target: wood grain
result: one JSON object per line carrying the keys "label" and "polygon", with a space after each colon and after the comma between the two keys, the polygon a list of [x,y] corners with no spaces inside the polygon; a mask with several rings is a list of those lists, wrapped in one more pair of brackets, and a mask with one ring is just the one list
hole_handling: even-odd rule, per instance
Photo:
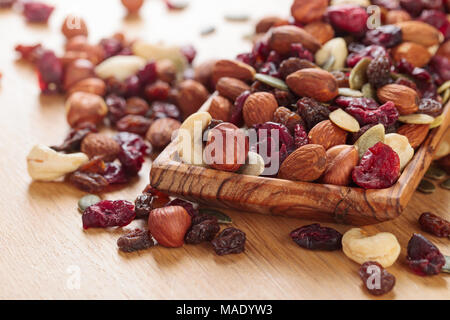
{"label": "wood grain", "polygon": [[[248,240],[245,253],[218,258],[208,244],[171,249],[156,247],[146,251],[132,254],[121,254],[116,247],[116,239],[126,231],[121,229],[83,231],[80,217],[75,204],[84,193],[65,183],[32,183],[26,172],[25,157],[33,144],[42,143],[50,145],[59,143],[68,130],[64,114],[63,97],[40,97],[34,70],[27,65],[15,62],[14,44],[41,42],[60,52],[64,42],[59,30],[65,15],[71,12],[81,12],[90,28],[90,37],[95,40],[124,28],[128,34],[155,41],[165,39],[173,43],[194,43],[199,52],[199,61],[216,56],[231,58],[237,53],[247,50],[250,45],[239,36],[252,31],[252,24],[224,23],[223,14],[237,8],[242,8],[242,1],[190,1],[190,7],[185,11],[168,14],[162,1],[146,1],[140,18],[126,16],[118,1],[57,1],[45,0],[58,5],[48,26],[28,26],[18,13],[0,10],[0,70],[3,74],[0,86],[1,130],[0,155],[0,299],[94,299],[99,298],[188,299],[373,299],[362,288],[357,272],[358,265],[346,258],[342,252],[315,252],[300,249],[287,235],[295,228],[316,220],[301,220],[277,216],[253,214],[227,210],[235,226],[246,232]],[[398,219],[363,228],[369,232],[388,231],[396,235],[403,249],[398,261],[388,270],[398,278],[394,290],[383,298],[392,299],[450,299],[450,276],[419,277],[411,273],[405,265],[405,248],[413,232],[420,232],[417,219],[421,212],[430,211],[449,219],[449,191],[438,188],[434,194],[426,195],[414,192],[410,202]],[[251,8],[252,21],[265,15],[287,15],[292,0],[278,0],[276,7],[270,0],[245,0],[245,8]],[[138,178],[125,188],[102,195],[106,199],[134,199],[147,183],[150,163],[148,159]],[[445,254],[450,255],[449,240],[427,235]],[[217,33],[207,37],[198,36],[201,27],[210,24],[216,25]],[[80,288],[68,286],[77,267],[80,273]],[[326,223],[343,233],[349,226]]]}

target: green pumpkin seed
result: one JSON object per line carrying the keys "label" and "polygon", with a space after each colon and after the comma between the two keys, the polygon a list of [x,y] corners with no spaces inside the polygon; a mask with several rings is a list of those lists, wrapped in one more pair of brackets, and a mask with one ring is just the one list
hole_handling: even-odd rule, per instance
{"label": "green pumpkin seed", "polygon": [[440,184],[441,187],[445,189],[450,190],[450,178],[448,179],[447,179]]}
{"label": "green pumpkin seed", "polygon": [[440,86],[437,90],[438,95],[439,94],[445,91],[450,88],[450,80],[447,81]]}
{"label": "green pumpkin seed", "polygon": [[363,95],[363,97],[368,98],[375,99],[376,97],[376,92],[375,90],[370,83],[367,83],[362,86],[361,91]]}
{"label": "green pumpkin seed", "polygon": [[285,82],[279,79],[268,75],[257,73],[254,78],[259,81],[263,82],[263,83],[273,87],[281,90],[288,91],[288,87],[285,83]]}
{"label": "green pumpkin seed", "polygon": [[445,265],[442,267],[441,271],[443,272],[450,273],[450,256],[444,255],[445,261]]}
{"label": "green pumpkin seed", "polygon": [[360,158],[365,154],[367,150],[379,142],[384,142],[385,138],[385,129],[383,125],[381,124],[377,124],[369,129],[363,134],[362,134],[354,144],[357,148],[359,155]]}
{"label": "green pumpkin seed", "polygon": [[426,114],[407,114],[409,115],[405,115],[399,116],[398,120],[405,123],[412,124],[429,124],[433,123],[435,119],[431,116]]}
{"label": "green pumpkin seed", "polygon": [[448,89],[443,93],[442,98],[442,103],[443,105],[449,100],[450,96],[450,88]]}
{"label": "green pumpkin seed", "polygon": [[366,82],[367,84],[367,78],[366,71],[368,66],[372,59],[368,58],[363,58],[355,65],[351,72],[349,76],[349,80],[350,88],[355,90],[359,90]]}
{"label": "green pumpkin seed", "polygon": [[217,218],[218,223],[227,224],[228,224],[232,223],[232,219],[230,217],[223,213],[219,211],[214,209],[201,208],[200,207],[199,212],[202,215],[206,215],[213,216]]}
{"label": "green pumpkin seed", "polygon": [[430,129],[432,129],[440,126],[441,125],[444,118],[444,114],[440,114],[442,115],[437,116],[434,120],[430,125]]}
{"label": "green pumpkin seed", "polygon": [[434,165],[431,165],[425,174],[426,177],[429,178],[436,180],[439,180],[445,177],[446,176],[446,172],[440,168]]}
{"label": "green pumpkin seed", "polygon": [[82,214],[86,208],[101,201],[101,198],[96,195],[92,194],[90,194],[83,196],[78,202],[78,209]]}
{"label": "green pumpkin seed", "polygon": [[339,95],[343,96],[354,97],[363,97],[363,95],[361,91],[355,90],[348,88],[338,88],[338,91]]}
{"label": "green pumpkin seed", "polygon": [[417,190],[423,193],[429,194],[434,192],[436,188],[434,184],[428,180],[422,179],[418,186]]}

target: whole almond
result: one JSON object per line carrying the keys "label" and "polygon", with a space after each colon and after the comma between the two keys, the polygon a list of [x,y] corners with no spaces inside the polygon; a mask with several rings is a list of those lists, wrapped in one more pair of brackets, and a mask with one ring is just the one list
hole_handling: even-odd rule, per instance
{"label": "whole almond", "polygon": [[328,6],[328,0],[313,0],[315,1],[307,0],[295,0],[291,7],[291,13],[295,20],[299,22],[304,24],[309,23],[313,21],[321,19],[326,10]]}
{"label": "whole almond", "polygon": [[181,125],[180,121],[172,118],[161,118],[154,121],[150,126],[146,134],[146,139],[156,148],[162,148],[166,146],[171,142],[172,136],[175,130],[179,129]]}
{"label": "whole almond", "polygon": [[385,17],[385,23],[388,24],[394,24],[406,21],[408,21],[412,20],[412,18],[410,14],[407,11],[403,10],[390,10],[386,12]]}
{"label": "whole almond", "polygon": [[283,25],[288,23],[286,20],[276,16],[269,16],[263,18],[256,24],[255,28],[255,32],[256,34],[260,33],[264,33],[268,31],[271,27]]}
{"label": "whole almond", "polygon": [[100,133],[90,133],[82,140],[81,147],[81,152],[86,153],[91,160],[94,157],[101,157],[102,160],[107,161],[111,161],[115,159],[121,150],[120,146],[117,141],[113,138],[104,134]]}
{"label": "whole almond", "polygon": [[404,124],[398,128],[397,133],[399,134],[407,137],[411,147],[415,149],[420,146],[427,136],[429,129],[429,125],[427,124]]}
{"label": "whole almond", "polygon": [[255,124],[259,124],[267,122],[273,120],[274,113],[278,106],[278,104],[273,94],[266,92],[257,92],[250,95],[246,100],[243,107],[243,115],[244,121],[247,127],[251,127]]}
{"label": "whole almond", "polygon": [[214,64],[212,72],[212,80],[215,85],[221,77],[229,77],[239,79],[245,81],[252,81],[256,72],[254,68],[247,64],[239,61],[231,60],[219,60]]}
{"label": "whole almond", "polygon": [[334,30],[330,24],[320,21],[317,21],[310,23],[305,26],[303,29],[309,33],[322,44],[323,44],[330,40],[334,37]]}
{"label": "whole almond", "polygon": [[330,101],[338,95],[338,85],[334,76],[329,72],[316,68],[305,68],[297,71],[289,75],[286,79],[286,83],[293,92],[300,96],[310,97],[322,102]]}
{"label": "whole almond", "polygon": [[327,161],[325,149],[320,145],[312,144],[308,144],[298,148],[287,157],[282,163],[278,173],[278,178],[297,181],[313,181],[317,179],[322,175],[326,168]]}
{"label": "whole almond", "polygon": [[238,79],[227,77],[223,77],[221,78],[220,78],[216,85],[216,89],[219,93],[221,95],[233,101],[243,92],[247,90],[250,90],[250,86],[248,85],[244,82]]}
{"label": "whole almond", "polygon": [[70,87],[68,91],[68,95],[70,95],[75,92],[85,92],[95,94],[100,96],[104,96],[106,92],[106,87],[105,83],[102,79],[96,78],[89,78],[79,81]]}
{"label": "whole almond", "polygon": [[271,29],[269,33],[269,44],[270,48],[281,54],[288,54],[291,50],[291,45],[295,43],[301,43],[305,48],[314,53],[321,47],[320,43],[310,34],[305,30],[295,26],[289,25],[276,27]]}
{"label": "whole almond", "polygon": [[211,103],[209,108],[208,111],[213,119],[217,120],[221,120],[225,122],[229,122],[231,115],[232,104],[228,99],[224,97],[219,95],[220,96],[216,96],[211,99]]}
{"label": "whole almond", "polygon": [[421,45],[427,47],[431,46],[436,45],[443,41],[443,36],[439,30],[427,23],[420,21],[414,20],[397,23],[396,25],[401,28],[402,32],[402,38],[404,42],[413,42]]}
{"label": "whole almond", "polygon": [[335,146],[327,150],[327,167],[321,179],[322,183],[345,186],[351,184],[351,175],[354,168],[359,162],[359,157],[358,152],[355,146],[345,145],[338,145],[340,146]]}
{"label": "whole almond", "polygon": [[395,84],[388,84],[378,89],[377,94],[378,99],[382,102],[385,103],[389,101],[392,101],[401,115],[405,115],[414,113],[418,111],[418,106],[420,102],[419,96],[415,90],[403,85]]}
{"label": "whole almond", "polygon": [[347,131],[340,128],[329,120],[324,120],[315,125],[309,132],[308,136],[310,143],[315,144],[322,145],[326,150],[334,146],[338,145],[345,144],[347,136]]}
{"label": "whole almond", "polygon": [[181,82],[178,87],[178,91],[176,99],[179,107],[183,114],[185,118],[199,109],[208,98],[209,94],[206,88],[200,83],[194,80],[189,79]]}
{"label": "whole almond", "polygon": [[392,49],[392,53],[395,61],[400,62],[403,58],[410,63],[415,67],[422,67],[426,65],[430,60],[432,56],[430,52],[422,45],[412,42],[404,42]]}

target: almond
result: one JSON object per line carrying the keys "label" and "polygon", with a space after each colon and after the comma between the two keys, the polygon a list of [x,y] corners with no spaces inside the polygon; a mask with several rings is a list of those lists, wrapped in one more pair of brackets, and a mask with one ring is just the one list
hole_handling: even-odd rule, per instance
{"label": "almond", "polygon": [[115,159],[121,150],[120,146],[116,140],[104,134],[98,133],[90,133],[82,140],[81,147],[81,151],[87,155],[91,159],[94,157],[101,157],[105,161],[111,161]]}
{"label": "almond", "polygon": [[208,110],[208,111],[213,119],[218,120],[223,120],[221,121],[227,122],[230,120],[231,114],[232,103],[226,98],[222,96],[219,95],[212,98],[210,106]]}
{"label": "almond", "polygon": [[246,126],[250,127],[256,124],[264,123],[273,120],[274,113],[278,106],[278,104],[273,94],[266,92],[257,92],[250,95],[246,100],[243,107],[243,116]]}
{"label": "almond", "polygon": [[195,80],[201,83],[207,88],[212,90],[212,92],[214,88],[214,84],[212,80],[212,75],[213,69],[217,61],[218,60],[208,60],[202,63],[201,63],[195,67],[194,74],[194,80]]}
{"label": "almond", "polygon": [[290,25],[285,26],[281,26],[277,27],[271,29],[269,36],[269,47],[281,54],[288,54],[291,50],[291,45],[294,43],[301,43],[305,48],[314,53],[321,47],[320,43],[310,34],[306,31],[298,27]]}
{"label": "almond", "polygon": [[275,16],[270,16],[262,18],[256,25],[255,28],[255,32],[256,34],[260,33],[264,33],[268,31],[271,28],[275,26],[279,26],[281,25],[288,24],[288,21],[279,17]]}
{"label": "almond", "polygon": [[388,24],[393,24],[412,20],[412,18],[410,14],[407,11],[403,10],[389,10],[385,15],[385,23]]}
{"label": "almond", "polygon": [[102,79],[96,78],[88,78],[80,81],[71,86],[68,91],[68,95],[70,95],[75,92],[80,92],[78,91],[85,92],[95,94],[100,96],[104,96],[106,92],[106,87],[105,83]]}
{"label": "almond", "polygon": [[420,146],[427,136],[429,129],[429,125],[427,124],[404,124],[398,128],[397,133],[399,134],[407,137],[410,145],[411,145],[411,147],[415,149]]}
{"label": "almond", "polygon": [[252,81],[256,72],[254,68],[249,65],[239,61],[229,60],[220,60],[215,63],[212,72],[212,80],[215,85],[221,77],[229,77],[239,79],[245,81]]}
{"label": "almond", "polygon": [[297,181],[313,181],[317,179],[322,175],[326,168],[327,159],[326,156],[326,152],[322,145],[308,144],[298,148],[287,157],[283,162],[278,173],[278,178]]}
{"label": "almond", "polygon": [[450,40],[448,40],[441,45],[436,53],[437,56],[441,56],[447,58],[449,61],[450,59]]}
{"label": "almond", "polygon": [[146,134],[146,139],[149,140],[152,145],[156,148],[163,148],[171,142],[173,133],[182,125],[178,120],[171,118],[161,118],[154,121],[150,126]]}
{"label": "almond", "polygon": [[334,30],[330,24],[320,21],[317,21],[310,23],[305,26],[303,29],[309,33],[322,44],[324,44],[330,40],[334,37]]}
{"label": "almond", "polygon": [[415,67],[422,67],[426,65],[432,57],[431,53],[427,49],[427,48],[419,44],[412,42],[404,42],[392,49],[392,53],[395,61],[400,62],[403,58],[410,63]]}
{"label": "almond", "polygon": [[309,132],[308,136],[310,143],[315,144],[322,145],[326,150],[334,146],[344,144],[346,140],[347,136],[347,132],[334,124],[329,120],[324,120],[315,125]]}
{"label": "almond", "polygon": [[320,20],[325,12],[328,6],[328,0],[313,0],[315,1],[307,0],[295,0],[291,7],[291,13],[295,20],[299,22],[304,24],[312,22],[316,20]]}
{"label": "almond", "polygon": [[326,152],[327,158],[327,167],[321,179],[322,183],[345,186],[350,184],[351,180],[351,175],[354,168],[359,162],[359,157],[358,152],[355,146],[345,145],[338,145],[331,148]]}
{"label": "almond", "polygon": [[378,89],[377,94],[378,99],[382,102],[385,103],[389,101],[392,101],[401,115],[405,115],[414,113],[418,111],[418,106],[420,102],[419,96],[415,90],[403,85],[395,84],[388,84]]}
{"label": "almond", "polygon": [[189,79],[181,82],[178,87],[178,91],[176,99],[179,107],[182,111],[184,118],[195,112],[199,109],[208,98],[209,94],[206,88],[200,83],[194,80]]}
{"label": "almond", "polygon": [[427,23],[420,21],[414,20],[397,23],[396,25],[401,28],[402,32],[402,38],[404,42],[413,42],[421,45],[427,47],[439,44],[443,41],[443,36],[439,30]]}
{"label": "almond", "polygon": [[305,96],[310,97],[322,102],[330,101],[338,95],[338,85],[334,76],[329,72],[315,68],[305,68],[307,69],[302,69],[290,74],[286,79],[286,83],[293,92],[300,96]]}
{"label": "almond", "polygon": [[227,77],[223,77],[221,78],[220,78],[216,85],[216,89],[219,93],[220,95],[233,101],[243,92],[247,90],[250,90],[250,86],[248,85],[244,82],[238,79]]}

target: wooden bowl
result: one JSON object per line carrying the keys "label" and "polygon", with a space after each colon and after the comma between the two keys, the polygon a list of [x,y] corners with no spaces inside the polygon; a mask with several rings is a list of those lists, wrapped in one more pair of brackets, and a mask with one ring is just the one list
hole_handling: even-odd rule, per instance
{"label": "wooden bowl", "polygon": [[[410,199],[431,162],[436,148],[449,125],[450,119],[449,113],[450,102],[444,108],[444,120],[440,126],[431,130],[427,137],[404,170],[396,184],[389,188],[365,190],[361,188],[340,186],[316,183],[290,181],[281,179],[251,176],[215,170],[198,166],[184,164],[177,160],[177,149],[175,141],[168,145],[152,164],[150,175],[150,184],[156,188],[171,195],[202,204],[230,209],[324,221],[355,225],[365,225],[374,224],[393,219],[400,215]],[[207,111],[210,99],[200,110]]]}

